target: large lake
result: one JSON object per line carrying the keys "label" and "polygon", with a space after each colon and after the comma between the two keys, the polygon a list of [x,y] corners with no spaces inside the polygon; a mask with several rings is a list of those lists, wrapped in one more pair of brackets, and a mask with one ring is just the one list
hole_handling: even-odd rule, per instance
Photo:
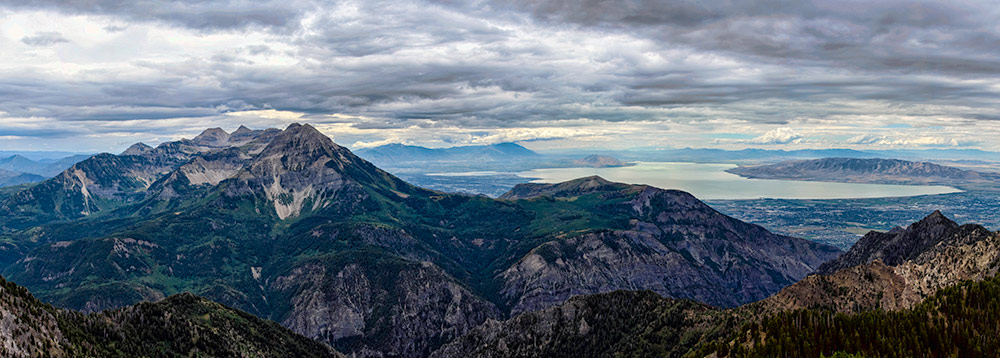
{"label": "large lake", "polygon": [[689,192],[700,199],[706,200],[721,199],[754,199],[765,198],[788,199],[833,199],[895,197],[953,193],[962,191],[952,187],[940,186],[864,184],[754,179],[748,179],[724,171],[737,166],[732,164],[715,164],[660,162],[639,162],[633,166],[609,168],[555,168],[537,169],[516,173],[519,177],[538,178],[532,182],[549,183],[560,182],[593,175],[598,175],[610,181],[638,184],[645,184],[666,189],[677,189]]}

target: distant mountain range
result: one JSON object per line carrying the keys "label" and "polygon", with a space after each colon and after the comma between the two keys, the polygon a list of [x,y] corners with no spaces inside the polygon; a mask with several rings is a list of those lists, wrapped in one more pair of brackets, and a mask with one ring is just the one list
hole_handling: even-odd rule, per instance
{"label": "distant mountain range", "polygon": [[516,143],[497,143],[499,144],[462,146],[443,148],[431,148],[399,144],[391,144],[370,148],[357,149],[357,155],[378,165],[396,165],[409,162],[438,161],[493,161],[512,160],[537,157],[540,155]]}
{"label": "distant mountain range", "polygon": [[7,157],[0,157],[0,187],[24,184],[38,182],[58,174],[76,163],[88,158],[90,155],[74,155],[58,159],[45,159],[33,160],[28,158],[21,154],[15,154]]}
{"label": "distant mountain range", "polygon": [[628,165],[628,163],[622,161],[612,156],[604,155],[589,155],[581,159],[572,161],[574,165],[597,168],[612,167],[619,167]]}
{"label": "distant mountain range", "polygon": [[919,162],[893,159],[863,158],[823,158],[822,159],[789,161],[773,164],[737,167],[726,171],[749,178],[798,180],[845,182],[909,184],[937,184],[952,185],[974,183],[990,183],[1000,180],[1000,173],[986,173],[967,170],[925,162]]}
{"label": "distant mountain range", "polygon": [[[835,248],[773,233],[718,213],[688,193],[610,182],[595,176],[558,184],[528,184],[516,187],[502,199],[442,193],[412,186],[357,156],[308,125],[295,125],[282,130],[210,129],[195,138],[150,146],[136,145],[119,155],[101,154],[82,161],[53,178],[0,198],[0,271],[44,300],[59,306],[93,312],[190,292],[277,322],[294,331],[353,355],[422,357],[489,320],[554,307],[576,295],[644,288],[669,297],[695,299],[726,308],[762,299],[790,285],[841,253]],[[529,155],[512,146],[499,146],[513,153]]]}

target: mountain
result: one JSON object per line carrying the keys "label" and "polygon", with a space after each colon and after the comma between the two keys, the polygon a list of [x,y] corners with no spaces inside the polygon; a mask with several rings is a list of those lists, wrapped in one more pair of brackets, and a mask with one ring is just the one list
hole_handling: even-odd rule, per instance
{"label": "mountain", "polygon": [[749,321],[740,328],[733,330],[729,337],[702,346],[688,355],[694,357],[937,357],[945,356],[966,357],[991,357],[1000,351],[1000,328],[995,324],[1000,317],[1000,276],[993,275],[978,281],[966,281],[940,290],[912,308],[895,311],[874,310],[855,314],[844,314],[833,311],[815,309],[787,311]]}
{"label": "mountain", "polygon": [[4,357],[135,357],[139,356],[176,357],[200,356],[215,357],[338,357],[343,356],[327,346],[296,334],[277,324],[190,294],[179,294],[154,303],[146,303],[98,313],[86,314],[55,308],[36,299],[24,288],[0,277],[0,354]]}
{"label": "mountain", "polygon": [[34,161],[20,154],[16,154],[5,158],[0,158],[0,169],[5,170],[45,177],[51,177],[61,172],[76,163],[86,159],[90,155],[74,155],[58,159],[53,159]]}
{"label": "mountain", "polygon": [[978,225],[958,225],[937,212],[904,229],[898,228],[886,233],[870,232],[842,256],[821,266],[815,275],[811,275],[765,300],[761,305],[774,309],[788,309],[812,307],[822,307],[843,312],[855,312],[873,309],[893,310],[912,307],[942,288],[959,283],[964,280],[982,280],[995,274],[1000,270],[1000,234],[988,230]]}
{"label": "mountain", "polygon": [[614,157],[606,155],[589,155],[581,159],[573,161],[573,164],[579,166],[600,168],[607,167],[619,167],[629,165]]}
{"label": "mountain", "polygon": [[46,178],[38,175],[16,172],[3,169],[0,169],[0,187],[11,186],[38,182],[46,179]]}
{"label": "mountain", "polygon": [[[863,356],[989,356],[1000,349],[1000,328],[995,323],[1000,316],[1000,233],[990,232],[977,225],[957,225],[937,212],[918,222],[889,234],[873,233],[847,256],[832,262],[830,269],[851,263],[856,265],[835,270],[832,274],[812,275],[768,298],[733,309],[720,310],[689,301],[664,298],[650,293],[622,291],[575,297],[556,307],[524,313],[503,321],[489,321],[434,352],[435,357],[490,356],[598,356],[730,357],[831,356],[835,353],[859,353]],[[898,264],[888,267],[881,259]]]}
{"label": "mountain", "polygon": [[870,263],[876,260],[890,266],[895,266],[916,258],[921,254],[948,239],[946,234],[957,229],[959,225],[946,217],[939,211],[935,211],[923,219],[905,228],[895,228],[885,233],[872,231],[865,235],[859,240],[843,255],[820,266],[815,273],[822,274],[830,274],[842,269]]}
{"label": "mountain", "polygon": [[926,162],[918,162],[894,159],[824,158],[812,160],[789,161],[773,164],[753,166],[743,166],[726,170],[728,172],[750,178],[847,182],[870,183],[917,184],[940,184],[951,185],[967,183],[987,183],[1000,179],[1000,174],[975,172]]}
{"label": "mountain", "polygon": [[[228,134],[218,129],[209,129],[194,139],[163,143],[151,149],[139,144],[132,146],[121,155],[104,153],[92,156],[75,164],[53,178],[4,199],[0,203],[0,231],[25,228],[56,220],[71,220],[109,212],[121,206],[143,200],[150,193],[146,191],[157,181],[199,155],[208,154],[218,149],[221,144],[213,139],[219,136],[229,138]],[[249,148],[252,144],[246,137],[228,143]],[[252,137],[273,135],[277,130],[252,132]]]}
{"label": "mountain", "polygon": [[401,163],[429,161],[503,161],[538,157],[538,154],[520,145],[513,143],[498,143],[500,144],[463,146],[444,148],[430,148],[398,144],[391,144],[370,148],[358,149],[357,155],[379,165],[397,166]]}
{"label": "mountain", "polygon": [[132,145],[125,150],[119,155],[132,155],[137,156],[142,155],[154,149],[154,148],[144,143],[140,142]]}
{"label": "mountain", "polygon": [[61,175],[14,194],[2,202],[24,221],[18,223],[0,215],[10,229],[0,244],[0,270],[49,303],[90,312],[161,299],[185,290],[276,322],[355,356],[423,356],[489,320],[556,306],[575,295],[644,288],[671,297],[695,299],[728,307],[761,299],[794,282],[840,253],[832,247],[778,235],[720,214],[687,193],[589,178],[553,185],[534,184],[517,187],[502,200],[437,192],[415,187],[365,161],[310,126],[296,124],[280,130],[222,132],[210,129],[202,139],[164,143],[139,155],[99,155],[78,164]]}

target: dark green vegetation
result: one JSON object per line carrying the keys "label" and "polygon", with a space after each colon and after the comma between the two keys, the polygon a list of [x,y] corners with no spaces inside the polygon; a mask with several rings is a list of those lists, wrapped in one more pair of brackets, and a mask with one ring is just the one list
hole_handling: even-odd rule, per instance
{"label": "dark green vegetation", "polygon": [[465,336],[450,343],[435,353],[435,357],[679,357],[696,347],[728,336],[741,320],[737,311],[720,311],[703,304],[688,300],[667,299],[648,291],[617,291],[610,293],[575,297],[557,307],[522,314],[504,322],[489,322],[477,328]]}
{"label": "dark green vegetation", "polygon": [[24,288],[0,277],[0,356],[7,357],[273,357],[336,357],[341,355],[327,346],[296,334],[277,324],[190,294],[176,295],[155,303],[145,303],[105,312],[86,314],[58,309],[37,300]]}
{"label": "dark green vegetation", "polygon": [[122,155],[98,155],[45,182],[12,194],[0,202],[3,273],[49,303],[91,312],[128,305],[188,291],[275,321],[297,332],[359,355],[423,356],[489,319],[558,305],[574,295],[646,288],[670,297],[691,298],[727,307],[761,299],[792,283],[839,253],[833,248],[779,235],[720,214],[686,193],[587,178],[554,186],[528,186],[514,190],[518,197],[505,200],[442,193],[412,186],[364,161],[309,126],[294,125],[285,130],[252,131],[243,128],[231,134],[213,128],[195,139],[131,149]]}
{"label": "dark green vegetation", "polygon": [[[724,357],[799,357],[831,355],[837,352],[846,352],[868,357],[995,357],[1000,350],[1000,275],[981,281],[964,283],[943,289],[914,308],[895,312],[873,311],[850,315],[820,310],[798,310],[780,313],[747,324],[732,335],[731,339],[703,347],[696,356],[717,352]],[[730,348],[731,340],[737,343]]]}

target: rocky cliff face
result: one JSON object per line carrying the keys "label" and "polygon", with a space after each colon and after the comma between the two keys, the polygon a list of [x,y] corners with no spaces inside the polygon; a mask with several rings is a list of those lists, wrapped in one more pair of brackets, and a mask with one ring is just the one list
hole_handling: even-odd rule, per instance
{"label": "rocky cliff face", "polygon": [[923,219],[905,228],[897,228],[885,233],[873,231],[868,233],[858,241],[845,253],[836,259],[825,263],[815,272],[819,274],[830,274],[838,270],[872,262],[877,259],[888,265],[894,266],[915,258],[929,249],[949,238],[947,233],[956,229],[959,225],[945,217],[940,211],[936,211]]}
{"label": "rocky cliff face", "polygon": [[[290,310],[281,323],[297,332],[362,355],[412,356],[425,356],[440,344],[460,336],[487,319],[496,318],[499,312],[492,304],[478,297],[432,264],[384,261],[376,259],[355,262],[344,266],[334,266],[318,261],[300,266],[275,280],[272,286],[276,291],[290,294]],[[378,337],[374,341],[364,337]]]}
{"label": "rocky cliff face", "polygon": [[894,310],[912,307],[940,289],[967,280],[981,280],[996,274],[1000,266],[1000,234],[989,231],[978,225],[959,226],[937,212],[905,229],[896,229],[888,233],[872,233],[866,236],[867,240],[860,241],[845,256],[821,268],[822,274],[812,275],[756,305],[768,311],[801,308],[823,307],[843,312],[856,312],[873,309]]}
{"label": "rocky cliff face", "polygon": [[610,293],[576,297],[556,307],[522,314],[506,321],[490,320],[463,336],[442,347],[430,356],[438,358],[461,357],[610,357],[617,353],[644,356],[677,357],[704,341],[720,336],[718,329],[726,314],[692,301],[667,299],[648,291],[618,291]]}
{"label": "rocky cliff face", "polygon": [[514,313],[535,310],[557,304],[575,295],[614,291],[618,289],[648,289],[668,297],[689,298],[724,307],[732,307],[761,299],[803,277],[820,264],[837,256],[839,250],[799,239],[775,235],[758,226],[743,223],[717,212],[687,193],[642,186],[624,186],[593,177],[552,185],[530,184],[516,187],[505,198],[528,198],[537,196],[567,198],[596,192],[605,197],[631,197],[626,193],[634,193],[631,199],[605,208],[628,212],[630,228],[582,234],[541,244],[500,275],[504,286],[501,293]]}

